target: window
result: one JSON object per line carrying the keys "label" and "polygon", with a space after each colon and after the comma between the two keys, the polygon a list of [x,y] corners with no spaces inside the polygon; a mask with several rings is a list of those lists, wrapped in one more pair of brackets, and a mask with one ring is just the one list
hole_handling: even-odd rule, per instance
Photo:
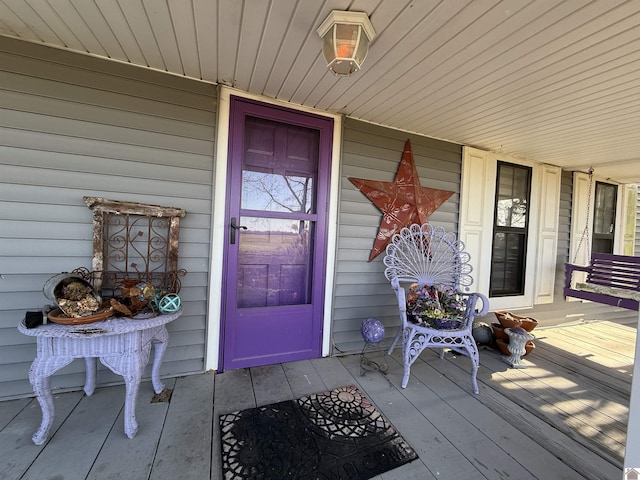
{"label": "window", "polygon": [[615,185],[602,182],[596,182],[595,189],[594,212],[592,247],[592,252],[607,253],[613,253],[615,225],[617,194],[617,186]]}
{"label": "window", "polygon": [[493,297],[524,295],[525,266],[532,173],[531,168],[503,162],[497,162],[497,173],[491,268],[489,295]]}

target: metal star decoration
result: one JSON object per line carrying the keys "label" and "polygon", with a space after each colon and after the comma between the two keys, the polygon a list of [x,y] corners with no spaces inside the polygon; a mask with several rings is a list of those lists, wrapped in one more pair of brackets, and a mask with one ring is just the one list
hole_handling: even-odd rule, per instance
{"label": "metal star decoration", "polygon": [[421,186],[412,154],[410,140],[407,140],[399,167],[394,182],[387,182],[353,178],[348,178],[383,214],[379,229],[369,258],[370,262],[385,250],[393,235],[401,229],[414,223],[422,224],[426,223],[430,215],[455,192],[424,187]]}

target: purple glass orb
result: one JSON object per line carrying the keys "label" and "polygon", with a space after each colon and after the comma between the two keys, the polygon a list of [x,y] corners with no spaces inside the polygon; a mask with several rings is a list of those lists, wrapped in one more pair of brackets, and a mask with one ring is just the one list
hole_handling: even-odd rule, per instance
{"label": "purple glass orb", "polygon": [[361,331],[363,337],[367,342],[372,343],[377,343],[381,341],[384,336],[384,327],[382,323],[378,320],[374,318],[368,318],[362,322]]}

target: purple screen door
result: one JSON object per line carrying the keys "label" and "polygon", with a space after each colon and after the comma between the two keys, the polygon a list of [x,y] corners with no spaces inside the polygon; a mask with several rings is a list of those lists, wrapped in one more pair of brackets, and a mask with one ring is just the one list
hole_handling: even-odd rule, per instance
{"label": "purple screen door", "polygon": [[229,190],[226,227],[225,276],[223,283],[222,364],[224,370],[319,357],[321,353],[326,255],[327,204],[333,123],[330,119],[270,106],[232,96],[231,105],[229,162]]}

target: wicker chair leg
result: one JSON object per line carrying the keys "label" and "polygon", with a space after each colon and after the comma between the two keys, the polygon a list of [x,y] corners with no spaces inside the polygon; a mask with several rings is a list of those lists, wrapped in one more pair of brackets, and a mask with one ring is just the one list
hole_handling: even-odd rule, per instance
{"label": "wicker chair leg", "polygon": [[391,345],[388,350],[387,355],[391,355],[397,344],[399,340],[402,335],[402,331],[403,331],[402,327],[400,327],[397,332]]}

